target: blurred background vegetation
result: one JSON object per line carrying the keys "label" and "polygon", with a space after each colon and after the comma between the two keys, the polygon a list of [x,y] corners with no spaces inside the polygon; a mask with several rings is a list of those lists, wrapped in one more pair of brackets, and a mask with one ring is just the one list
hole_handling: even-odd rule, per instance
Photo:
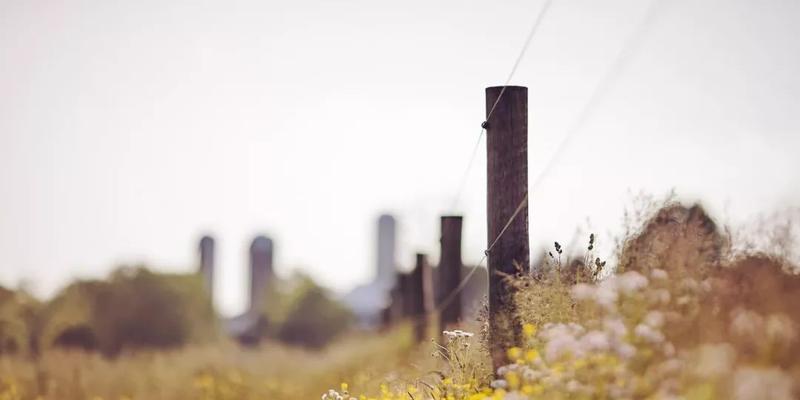
{"label": "blurred background vegetation", "polygon": [[[119,268],[104,280],[80,280],[69,285],[48,301],[39,301],[24,291],[0,287],[0,354],[11,354],[37,356],[54,348],[59,348],[97,352],[107,357],[115,357],[121,353],[144,349],[167,349],[190,345],[200,345],[226,340],[221,321],[214,311],[200,276],[195,274],[167,274],[154,272],[143,266]],[[275,282],[271,284],[259,317],[260,324],[248,343],[253,344],[265,339],[279,341],[289,344],[317,348],[323,347],[347,329],[353,320],[348,310],[335,300],[309,277],[300,275],[285,282]]]}

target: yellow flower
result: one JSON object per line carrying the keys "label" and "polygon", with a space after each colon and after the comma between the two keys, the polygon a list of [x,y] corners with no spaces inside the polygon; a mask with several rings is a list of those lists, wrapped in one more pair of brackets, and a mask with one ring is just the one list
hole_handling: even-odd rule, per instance
{"label": "yellow flower", "polygon": [[544,390],[544,388],[540,385],[535,385],[527,384],[522,387],[522,392],[527,395],[534,396],[541,395]]}
{"label": "yellow flower", "polygon": [[525,336],[525,337],[529,338],[533,337],[536,333],[537,329],[535,325],[529,323],[525,323],[523,326],[523,332]]}
{"label": "yellow flower", "polygon": [[532,362],[539,358],[539,354],[537,350],[535,349],[530,349],[525,352],[525,361],[530,362]]}
{"label": "yellow flower", "polygon": [[511,371],[513,372],[508,372],[505,376],[507,382],[509,387],[511,390],[515,390],[519,388],[520,383],[520,379],[519,375],[515,372]]}
{"label": "yellow flower", "polygon": [[507,354],[508,358],[512,361],[516,361],[520,359],[522,355],[522,350],[518,347],[512,347],[507,350]]}

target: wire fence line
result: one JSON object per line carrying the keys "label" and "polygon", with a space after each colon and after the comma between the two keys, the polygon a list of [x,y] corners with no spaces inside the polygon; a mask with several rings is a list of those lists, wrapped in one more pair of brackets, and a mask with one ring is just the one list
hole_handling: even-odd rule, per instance
{"label": "wire fence line", "polygon": [[[643,19],[625,41],[620,51],[615,58],[610,67],[602,77],[577,117],[558,146],[555,152],[535,178],[531,187],[517,206],[515,210],[497,236],[492,240],[478,263],[474,265],[462,279],[453,291],[438,304],[434,311],[437,312],[448,306],[456,297],[487,259],[491,251],[519,214],[528,200],[530,191],[535,190],[554,165],[562,156],[570,141],[581,129],[590,116],[602,97],[606,94],[611,85],[618,77],[624,66],[640,48],[643,38],[656,19],[658,7],[661,0],[652,0],[647,8]],[[545,5],[543,10],[526,42],[526,48],[541,19],[541,15],[549,8],[549,0]],[[490,116],[505,89],[505,85],[490,111]],[[518,59],[509,78],[510,79],[520,60]],[[483,127],[481,133],[485,131]]]}
{"label": "wire fence line", "polygon": [[[546,0],[537,16],[527,37],[513,65],[501,90],[497,98],[494,102],[487,115],[485,121],[490,118],[508,86],[513,78],[526,52],[543,21],[553,1],[554,0]],[[486,130],[486,126],[483,122],[466,168],[460,181],[458,188],[451,205],[451,210],[455,210],[462,194],[479,149],[481,141]]]}

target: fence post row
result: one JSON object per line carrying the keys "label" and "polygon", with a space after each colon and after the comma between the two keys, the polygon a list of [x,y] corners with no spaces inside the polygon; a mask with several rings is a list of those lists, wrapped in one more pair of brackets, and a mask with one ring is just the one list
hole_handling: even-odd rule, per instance
{"label": "fence post row", "polygon": [[429,323],[428,325],[429,314],[433,308],[433,288],[430,269],[428,264],[426,255],[421,253],[416,253],[416,264],[415,268],[408,277],[408,289],[404,294],[408,299],[407,303],[410,307],[410,316],[413,322],[415,339],[419,342],[423,341],[428,333]]}
{"label": "fence post row", "polygon": [[459,322],[462,316],[461,294],[457,292],[458,287],[461,282],[462,260],[461,246],[463,217],[459,216],[441,216],[440,260],[438,270],[439,298],[437,302],[441,308],[439,318],[439,328],[443,330]]}
{"label": "fence post row", "polygon": [[[517,344],[521,339],[521,325],[515,318],[516,312],[513,301],[514,289],[506,277],[529,271],[528,214],[528,206],[526,198],[528,188],[527,169],[527,130],[528,126],[527,109],[527,88],[516,86],[486,88],[487,184],[488,247],[490,351],[495,369],[508,363],[506,349]],[[519,211],[516,217],[511,219],[518,207]]]}

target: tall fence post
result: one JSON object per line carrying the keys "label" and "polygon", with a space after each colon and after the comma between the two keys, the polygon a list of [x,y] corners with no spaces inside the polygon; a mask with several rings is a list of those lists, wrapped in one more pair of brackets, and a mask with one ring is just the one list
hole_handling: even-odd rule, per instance
{"label": "tall fence post", "polygon": [[[490,350],[495,369],[508,363],[505,350],[521,341],[521,326],[515,317],[516,309],[513,300],[514,288],[507,278],[529,270],[528,207],[526,198],[528,186],[527,164],[527,88],[516,86],[486,88],[487,187],[489,302]],[[519,206],[517,216],[513,217]]]}
{"label": "tall fence post", "polygon": [[209,236],[203,236],[200,241],[199,245],[200,261],[200,265],[199,272],[202,277],[208,297],[213,301],[213,295],[214,263],[214,239]]}
{"label": "tall fence post", "polygon": [[413,322],[415,339],[419,342],[423,341],[429,333],[429,315],[433,308],[433,286],[431,276],[430,267],[425,254],[419,253],[416,256],[416,265],[409,278],[409,285],[407,294],[410,298],[409,303],[412,309],[411,316]]}
{"label": "tall fence post", "polygon": [[440,260],[438,268],[439,279],[438,283],[440,289],[438,302],[441,308],[439,318],[439,326],[440,330],[446,329],[450,326],[459,322],[462,310],[461,295],[457,291],[461,282],[462,260],[461,245],[462,233],[462,216],[441,216]]}
{"label": "tall fence post", "polygon": [[394,298],[399,304],[398,310],[400,319],[412,317],[414,306],[411,285],[411,273],[398,273],[397,290],[394,294]]}

